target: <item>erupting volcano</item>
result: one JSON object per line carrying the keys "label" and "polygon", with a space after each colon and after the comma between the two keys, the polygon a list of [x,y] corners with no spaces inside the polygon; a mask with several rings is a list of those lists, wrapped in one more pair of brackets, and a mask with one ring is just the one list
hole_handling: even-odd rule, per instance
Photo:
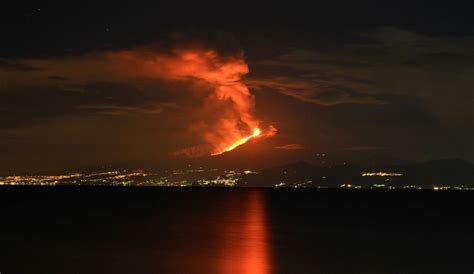
{"label": "erupting volcano", "polygon": [[253,116],[254,102],[254,97],[242,79],[248,72],[248,66],[241,51],[232,53],[221,54],[216,50],[195,44],[187,47],[178,47],[165,50],[153,48],[139,48],[132,50],[116,52],[110,57],[121,60],[121,68],[142,76],[172,80],[194,81],[204,83],[211,87],[211,92],[203,99],[202,112],[206,114],[197,120],[190,128],[191,133],[201,137],[204,144],[182,149],[173,153],[173,155],[193,156],[218,155],[230,151],[256,137],[270,136],[276,131],[271,126],[262,133],[259,120]]}

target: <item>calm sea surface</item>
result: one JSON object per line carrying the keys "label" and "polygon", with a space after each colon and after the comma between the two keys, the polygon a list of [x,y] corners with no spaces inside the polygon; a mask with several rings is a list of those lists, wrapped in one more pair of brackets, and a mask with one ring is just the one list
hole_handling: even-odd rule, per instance
{"label": "calm sea surface", "polygon": [[375,273],[474,273],[474,192],[329,190],[263,189],[150,188],[66,187],[1,187],[0,192],[1,219],[0,238],[0,270],[1,274],[20,273],[105,273],[248,274]]}

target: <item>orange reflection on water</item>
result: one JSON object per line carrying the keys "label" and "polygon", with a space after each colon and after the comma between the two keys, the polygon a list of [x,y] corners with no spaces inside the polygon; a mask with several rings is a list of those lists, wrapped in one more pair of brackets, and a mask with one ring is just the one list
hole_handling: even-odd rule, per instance
{"label": "orange reflection on water", "polygon": [[226,222],[224,227],[225,239],[220,256],[220,273],[225,274],[270,274],[271,259],[270,248],[268,236],[268,229],[265,211],[264,193],[259,190],[255,190],[240,197],[236,197],[229,200],[226,207],[228,222]]}

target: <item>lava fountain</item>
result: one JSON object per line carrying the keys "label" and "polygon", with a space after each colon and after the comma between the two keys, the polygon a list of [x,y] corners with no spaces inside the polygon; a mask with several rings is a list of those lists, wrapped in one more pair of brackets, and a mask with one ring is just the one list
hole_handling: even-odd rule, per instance
{"label": "lava fountain", "polygon": [[246,137],[240,139],[236,141],[232,144],[227,147],[222,151],[211,154],[213,156],[219,155],[232,150],[236,148],[241,145],[245,144],[248,141],[253,138],[258,137],[261,135],[261,131],[259,128],[255,128],[252,134]]}

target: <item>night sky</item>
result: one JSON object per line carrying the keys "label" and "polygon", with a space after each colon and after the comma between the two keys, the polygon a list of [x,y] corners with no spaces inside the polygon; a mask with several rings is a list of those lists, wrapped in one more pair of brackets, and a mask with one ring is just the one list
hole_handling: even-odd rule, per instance
{"label": "night sky", "polygon": [[[240,167],[266,167],[300,160],[311,161],[323,153],[335,161],[348,161],[363,164],[403,163],[446,158],[461,158],[474,162],[474,29],[473,4],[452,1],[444,5],[422,4],[393,5],[379,2],[318,4],[297,0],[286,6],[269,6],[227,2],[216,5],[202,3],[195,6],[165,3],[141,4],[133,0],[127,4],[67,3],[54,4],[38,2],[34,5],[8,4],[0,10],[0,173],[29,172],[99,165],[106,163],[158,166],[206,163]],[[263,134],[236,149],[218,156],[208,156],[232,142],[229,138],[252,131],[257,123]]]}

